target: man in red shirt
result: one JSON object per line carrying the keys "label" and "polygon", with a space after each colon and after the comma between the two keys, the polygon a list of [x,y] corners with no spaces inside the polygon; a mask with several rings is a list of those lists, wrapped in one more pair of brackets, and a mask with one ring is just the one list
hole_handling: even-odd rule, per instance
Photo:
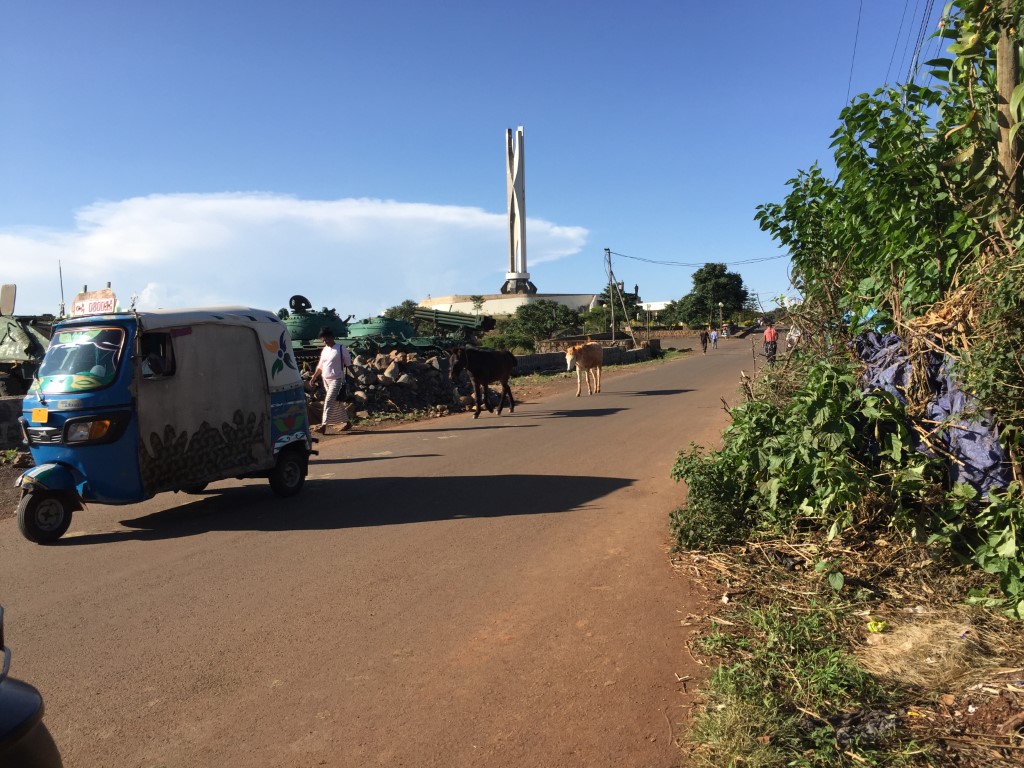
{"label": "man in red shirt", "polygon": [[778,334],[772,322],[768,322],[764,334],[764,351],[769,363],[774,363],[776,359]]}

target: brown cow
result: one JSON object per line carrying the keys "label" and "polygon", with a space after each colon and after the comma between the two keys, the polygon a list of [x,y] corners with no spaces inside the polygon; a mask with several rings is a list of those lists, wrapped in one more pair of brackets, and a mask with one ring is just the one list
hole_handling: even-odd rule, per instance
{"label": "brown cow", "polygon": [[[593,342],[583,344],[577,344],[569,347],[566,352],[567,371],[571,371],[575,365],[577,377],[577,397],[581,396],[581,381],[580,374],[581,370],[585,371],[589,395],[601,392],[601,373],[603,362],[603,348],[599,343]],[[591,379],[592,375],[594,379],[594,390],[591,389]]]}

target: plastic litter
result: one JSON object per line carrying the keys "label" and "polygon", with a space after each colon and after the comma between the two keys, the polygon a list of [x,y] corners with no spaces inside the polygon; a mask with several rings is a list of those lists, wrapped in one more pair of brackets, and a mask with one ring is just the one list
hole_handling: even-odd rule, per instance
{"label": "plastic litter", "polygon": [[[986,496],[990,488],[1006,488],[1012,479],[1012,471],[1008,458],[999,441],[998,431],[989,414],[979,408],[976,399],[961,388],[951,361],[948,357],[934,352],[928,352],[924,361],[931,396],[926,406],[926,419],[947,425],[936,437],[944,450],[954,459],[948,462],[951,482],[969,484]],[[889,392],[906,405],[906,390],[911,374],[911,362],[903,339],[896,334],[868,331],[856,340],[856,352],[867,367],[863,375],[863,390],[868,391],[880,389]],[[919,439],[915,447],[930,456],[932,451]]]}

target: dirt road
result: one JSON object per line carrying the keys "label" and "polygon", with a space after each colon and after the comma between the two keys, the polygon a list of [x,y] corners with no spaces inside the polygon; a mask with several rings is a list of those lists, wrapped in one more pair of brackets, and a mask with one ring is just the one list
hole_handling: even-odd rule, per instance
{"label": "dirt road", "polygon": [[295,500],[276,500],[264,482],[219,483],[199,497],[169,494],[130,508],[97,507],[76,516],[69,535],[56,546],[40,547],[22,540],[13,519],[0,520],[0,601],[5,605],[16,676],[33,681],[46,695],[48,723],[69,767],[108,766],[673,766],[689,699],[676,677],[702,673],[684,650],[686,614],[699,611],[700,592],[671,570],[667,556],[667,512],[680,501],[680,489],[667,476],[677,450],[693,442],[713,443],[725,421],[720,397],[735,403],[738,371],[751,363],[749,342],[723,340],[719,350],[609,378],[601,396],[576,398],[574,380],[559,394],[522,403],[512,415],[455,416],[371,433],[349,433],[323,441],[305,490]]}

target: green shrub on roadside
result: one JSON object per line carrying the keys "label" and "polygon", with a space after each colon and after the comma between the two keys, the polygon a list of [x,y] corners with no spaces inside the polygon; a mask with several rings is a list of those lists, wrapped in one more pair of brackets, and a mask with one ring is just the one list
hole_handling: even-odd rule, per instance
{"label": "green shrub on roadside", "polygon": [[981,502],[976,491],[968,485],[957,484],[947,496],[947,502],[940,511],[936,531],[929,540],[930,544],[940,543],[948,547],[962,561],[968,562],[999,578],[1000,597],[985,590],[975,590],[970,597],[972,602],[1003,609],[1007,615],[1024,620],[1024,547],[1020,539],[1024,526],[1024,491],[1019,483],[1013,481],[1006,490],[989,492],[987,501]]}
{"label": "green shrub on roadside", "polygon": [[929,493],[937,473],[931,461],[913,449],[907,416],[897,398],[885,392],[861,393],[853,364],[847,361],[818,361],[811,364],[783,407],[764,399],[751,401],[734,409],[720,449],[703,455],[694,447],[678,456],[671,475],[688,483],[687,508],[672,513],[672,529],[680,546],[712,548],[743,540],[751,532],[785,533],[797,520],[829,529],[833,536],[866,511],[866,501],[871,500],[871,516],[895,515],[899,519]]}
{"label": "green shrub on roadside", "polygon": [[716,460],[714,455],[701,453],[697,446],[691,445],[690,452],[679,455],[672,470],[672,477],[677,480],[686,479],[689,488],[687,505],[670,513],[670,531],[680,547],[687,549],[711,549],[745,540],[750,531],[749,488],[731,471],[728,463]]}

